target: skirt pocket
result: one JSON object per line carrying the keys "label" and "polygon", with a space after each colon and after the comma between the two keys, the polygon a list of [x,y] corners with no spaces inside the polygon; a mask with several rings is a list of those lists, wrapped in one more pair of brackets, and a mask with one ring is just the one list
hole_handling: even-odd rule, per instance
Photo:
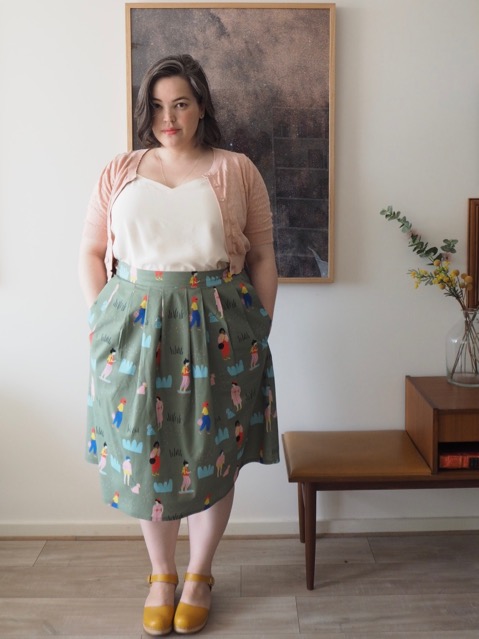
{"label": "skirt pocket", "polygon": [[272,319],[264,307],[255,288],[249,279],[243,279],[240,284],[236,287],[244,313],[244,316],[252,331],[256,339],[260,341],[265,340],[269,337],[272,324]]}
{"label": "skirt pocket", "polygon": [[115,278],[108,280],[98,294],[96,298],[89,308],[88,311],[88,321],[91,329],[96,324],[101,314],[107,307],[118,287],[117,283],[113,281]]}

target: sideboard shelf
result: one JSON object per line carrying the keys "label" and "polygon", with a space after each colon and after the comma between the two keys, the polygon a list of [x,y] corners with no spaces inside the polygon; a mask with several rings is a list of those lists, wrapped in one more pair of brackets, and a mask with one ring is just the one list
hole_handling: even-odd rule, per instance
{"label": "sideboard shelf", "polygon": [[449,383],[445,377],[418,377],[406,376],[406,409],[405,424],[406,430],[434,474],[445,476],[452,480],[473,480],[479,478],[479,470],[463,469],[444,469],[439,467],[439,451],[446,452],[449,445],[452,452],[460,443],[470,447],[476,443],[479,451],[479,388],[464,388]]}

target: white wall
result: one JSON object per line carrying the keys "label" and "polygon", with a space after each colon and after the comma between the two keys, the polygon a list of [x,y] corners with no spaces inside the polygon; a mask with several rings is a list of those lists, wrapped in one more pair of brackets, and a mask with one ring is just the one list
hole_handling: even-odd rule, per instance
{"label": "white wall", "polygon": [[[479,196],[478,0],[337,0],[336,131],[336,283],[329,285],[281,285],[271,343],[275,356],[281,429],[393,428],[404,425],[404,375],[444,375],[444,335],[458,316],[458,304],[432,289],[415,290],[405,271],[417,264],[398,228],[379,217],[379,210],[390,203],[404,211],[434,243],[450,236],[460,239],[459,269],[465,266],[467,198]],[[0,1],[0,421],[0,534],[90,534],[138,532],[135,522],[101,504],[96,470],[83,462],[85,402],[88,363],[86,313],[77,282],[76,266],[78,243],[87,200],[102,165],[126,147],[125,33],[123,0],[49,0]],[[458,490],[327,493],[318,495],[321,530],[391,530],[477,527],[478,491]],[[229,532],[296,532],[296,493],[282,463],[275,467],[250,466],[241,474]]]}

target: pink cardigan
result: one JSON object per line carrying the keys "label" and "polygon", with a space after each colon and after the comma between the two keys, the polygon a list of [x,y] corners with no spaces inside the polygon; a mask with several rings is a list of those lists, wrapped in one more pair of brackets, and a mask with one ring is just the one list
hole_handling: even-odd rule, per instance
{"label": "pink cardigan", "polygon": [[[231,272],[238,273],[243,269],[246,254],[251,247],[273,243],[272,218],[268,194],[263,180],[257,168],[245,155],[214,148],[214,158],[212,166],[205,176],[209,181],[217,197],[221,211]],[[140,161],[148,149],[143,149],[118,155],[105,167],[91,196],[83,231],[84,237],[93,239],[104,238],[106,246],[105,263],[109,278],[113,271],[111,217],[111,208],[116,198],[125,185],[135,179]]]}

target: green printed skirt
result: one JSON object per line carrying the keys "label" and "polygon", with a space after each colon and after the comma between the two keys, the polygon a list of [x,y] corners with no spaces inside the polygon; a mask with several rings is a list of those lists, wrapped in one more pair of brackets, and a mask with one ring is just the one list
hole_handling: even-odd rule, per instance
{"label": "green printed skirt", "polygon": [[97,465],[105,502],[136,518],[156,521],[178,519],[208,508],[230,491],[242,466],[253,461],[270,464],[280,461],[273,366],[268,341],[271,322],[246,274],[231,275],[227,270],[192,273],[136,270],[120,262],[116,274],[105,286],[90,310],[91,374],[88,402],[87,460]]}

